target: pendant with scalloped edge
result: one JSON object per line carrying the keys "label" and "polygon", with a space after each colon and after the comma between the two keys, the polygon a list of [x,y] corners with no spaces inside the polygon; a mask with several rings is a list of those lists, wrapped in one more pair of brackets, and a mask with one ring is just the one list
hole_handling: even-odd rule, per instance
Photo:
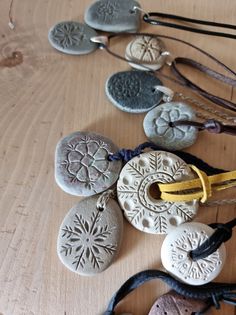
{"label": "pendant with scalloped edge", "polygon": [[57,244],[57,249],[58,255],[61,261],[68,269],[81,275],[90,276],[100,273],[109,267],[118,253],[122,241],[123,225],[123,218],[121,210],[117,202],[110,198],[107,203],[105,209],[98,209],[97,204],[98,196],[92,196],[82,200],[69,210],[60,227]]}
{"label": "pendant with scalloped edge", "polygon": [[190,285],[203,285],[213,280],[218,276],[224,265],[226,253],[224,244],[221,245],[219,249],[207,257],[194,261],[191,257],[190,252],[198,247],[212,235],[214,231],[210,226],[200,223],[194,222],[182,224],[167,235],[162,245],[161,252],[161,257],[162,263],[165,268],[172,276],[181,281]]}
{"label": "pendant with scalloped edge", "polygon": [[194,175],[189,166],[181,159],[174,154],[162,151],[152,151],[140,155],[130,160],[123,168],[120,174],[117,184],[117,192],[118,200],[126,218],[134,227],[144,232],[155,234],[164,234],[168,233],[182,223],[193,219],[196,214],[198,207],[198,201],[186,202],[168,202],[160,199],[152,192],[157,190],[157,183],[170,183],[193,179]]}

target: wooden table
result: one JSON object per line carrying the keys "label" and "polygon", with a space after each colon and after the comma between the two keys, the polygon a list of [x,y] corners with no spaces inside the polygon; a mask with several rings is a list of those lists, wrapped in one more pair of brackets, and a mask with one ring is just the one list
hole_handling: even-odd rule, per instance
{"label": "wooden table", "polygon": [[[13,2],[12,11],[15,29],[11,30],[8,25],[8,15],[10,0],[2,0],[0,4],[0,121],[0,167],[1,171],[0,194],[1,205],[0,214],[0,315],[101,315],[112,295],[127,278],[139,271],[149,268],[161,268],[160,249],[164,237],[141,233],[126,222],[121,252],[112,266],[103,273],[93,277],[82,277],[66,269],[57,258],[56,243],[59,225],[67,212],[79,199],[63,192],[54,182],[54,153],[56,144],[61,137],[77,130],[95,131],[110,137],[118,146],[132,148],[146,140],[142,128],[143,115],[134,115],[125,113],[112,106],[105,95],[104,84],[109,75],[130,68],[127,64],[113,58],[100,50],[84,57],[75,57],[62,54],[53,49],[48,43],[47,34],[50,27],[60,20],[83,20],[83,13],[90,0],[59,0],[41,1],[22,0]],[[191,17],[236,24],[236,7],[233,0],[197,1],[188,0],[168,1],[141,0],[141,6],[148,11],[168,12]],[[228,169],[236,169],[235,157],[236,151],[235,138],[225,135],[213,135],[203,131],[195,145],[186,150],[203,159],[213,166]],[[170,34],[189,41],[211,53],[231,67],[236,69],[236,41],[151,26],[142,25],[142,30],[164,34]],[[145,285],[125,299],[117,309],[118,313],[126,311],[136,315],[147,314],[154,300],[162,294],[168,291],[168,287],[159,281],[154,281]],[[235,217],[236,211],[234,206],[201,207],[196,220],[205,223],[226,222]],[[191,76],[205,88],[223,97],[236,101],[236,97],[234,89],[218,83],[192,71]],[[236,282],[235,236],[227,244],[227,261],[217,281]],[[194,51],[174,42],[166,41],[167,48],[175,56],[187,56],[214,67],[214,64]],[[16,51],[23,55],[23,62],[11,67],[7,67],[6,58]],[[219,312],[214,311],[210,314],[236,314],[234,307],[223,305]],[[166,81],[167,85],[188,95],[192,93]],[[222,197],[234,197],[236,190],[232,189]]]}

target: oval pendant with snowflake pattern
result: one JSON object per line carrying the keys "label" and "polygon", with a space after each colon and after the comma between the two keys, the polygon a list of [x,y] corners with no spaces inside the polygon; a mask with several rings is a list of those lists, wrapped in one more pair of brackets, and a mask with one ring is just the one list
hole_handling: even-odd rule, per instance
{"label": "oval pendant with snowflake pattern", "polygon": [[68,213],[65,217],[61,225],[58,236],[57,249],[58,255],[63,264],[72,271],[82,275],[94,275],[103,271],[109,267],[119,250],[122,238],[123,228],[123,218],[121,210],[117,202],[112,199],[109,199],[104,209],[97,208],[98,196],[92,196],[84,199],[75,205]]}
{"label": "oval pendant with snowflake pattern", "polygon": [[118,200],[126,218],[136,228],[144,232],[156,234],[163,234],[168,233],[181,223],[191,220],[196,214],[198,207],[198,201],[186,202],[168,202],[160,199],[158,195],[158,187],[157,183],[170,183],[192,179],[194,178],[194,174],[186,163],[174,154],[162,151],[151,151],[140,155],[130,160],[123,168],[120,174],[117,184],[117,192]]}

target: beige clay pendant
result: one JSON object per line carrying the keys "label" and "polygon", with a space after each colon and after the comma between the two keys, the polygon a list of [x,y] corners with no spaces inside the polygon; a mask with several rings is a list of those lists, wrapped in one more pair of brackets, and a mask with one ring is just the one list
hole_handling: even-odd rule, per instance
{"label": "beige clay pendant", "polygon": [[123,228],[123,218],[121,210],[117,202],[110,198],[106,200],[104,205],[99,205],[97,196],[93,196],[84,199],[75,205],[68,213],[65,217],[61,225],[58,236],[57,249],[58,255],[63,264],[72,271],[82,275],[95,275],[107,269],[113,261],[119,250],[122,238]]}
{"label": "beige clay pendant", "polygon": [[162,264],[169,273],[178,280],[191,285],[203,285],[215,279],[219,274],[223,267],[225,259],[225,247],[223,243],[219,249],[207,257],[194,261],[191,257],[190,252],[198,247],[211,236],[215,230],[205,224],[194,222],[186,223],[179,226],[166,236],[161,249],[161,254]]}
{"label": "beige clay pendant", "polygon": [[130,42],[126,48],[125,57],[130,60],[129,64],[134,68],[140,70],[147,70],[149,69],[154,71],[160,69],[165,63],[167,57],[170,53],[165,50],[164,44],[161,40],[156,37],[148,36],[137,36],[134,40]]}
{"label": "beige clay pendant", "polygon": [[144,153],[130,160],[123,168],[120,174],[117,184],[117,192],[118,200],[126,218],[134,227],[144,232],[156,234],[163,234],[168,233],[181,224],[192,219],[195,215],[198,208],[198,204],[197,200],[190,202],[169,202],[159,199],[158,192],[158,187],[157,183],[170,183],[192,179],[194,178],[194,174],[186,163],[174,154],[161,151],[151,151],[153,152]]}

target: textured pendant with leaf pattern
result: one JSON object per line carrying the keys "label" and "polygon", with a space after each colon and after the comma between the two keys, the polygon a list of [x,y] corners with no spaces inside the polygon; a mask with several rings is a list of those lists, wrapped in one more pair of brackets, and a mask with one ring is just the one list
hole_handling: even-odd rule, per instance
{"label": "textured pendant with leaf pattern", "polygon": [[169,232],[182,223],[193,219],[198,209],[198,204],[197,200],[190,202],[168,202],[160,199],[158,192],[158,183],[170,183],[192,179],[194,178],[194,174],[186,163],[174,154],[162,151],[151,151],[153,152],[144,153],[130,160],[123,168],[120,174],[117,184],[117,194],[120,205],[124,211],[124,215],[133,226],[144,232],[156,234],[164,234]]}
{"label": "textured pendant with leaf pattern", "polygon": [[94,275],[103,271],[109,267],[119,250],[122,238],[123,228],[123,218],[121,210],[117,202],[110,198],[104,209],[98,208],[97,205],[98,196],[92,196],[84,199],[75,205],[68,213],[65,217],[61,225],[58,237],[57,248],[58,255],[63,264],[72,271],[82,275]]}

